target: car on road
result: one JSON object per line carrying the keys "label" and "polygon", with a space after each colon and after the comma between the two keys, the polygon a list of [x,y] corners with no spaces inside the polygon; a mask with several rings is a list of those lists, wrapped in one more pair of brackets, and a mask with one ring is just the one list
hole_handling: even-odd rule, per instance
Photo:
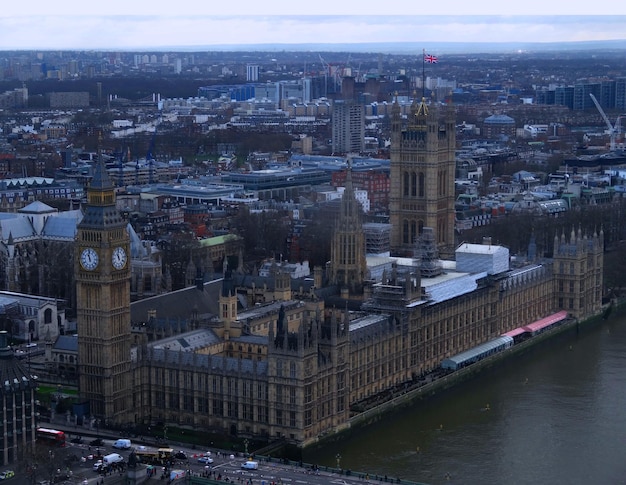
{"label": "car on road", "polygon": [[104,443],[102,439],[98,438],[97,438],[93,440],[88,444],[91,446],[104,446]]}
{"label": "car on road", "polygon": [[203,456],[198,458],[198,463],[205,464],[209,464],[213,463],[213,459],[211,457],[205,456]]}
{"label": "car on road", "polygon": [[186,453],[184,451],[180,450],[174,454],[174,457],[177,459],[185,460],[188,458]]}
{"label": "car on road", "polygon": [[11,478],[15,476],[15,472],[11,470],[6,470],[8,471],[0,472],[0,480],[2,480]]}
{"label": "car on road", "polygon": [[131,440],[127,439],[119,439],[113,443],[113,447],[117,449],[130,449],[132,446]]}

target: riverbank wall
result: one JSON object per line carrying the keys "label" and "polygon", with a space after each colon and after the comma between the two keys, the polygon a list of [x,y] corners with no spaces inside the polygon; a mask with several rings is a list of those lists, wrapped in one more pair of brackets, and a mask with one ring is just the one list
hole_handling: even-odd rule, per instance
{"label": "riverbank wall", "polygon": [[328,442],[339,441],[345,438],[351,433],[361,428],[369,425],[393,413],[399,412],[407,406],[414,406],[428,401],[435,397],[441,396],[460,384],[471,380],[506,360],[519,356],[543,345],[557,341],[561,338],[568,338],[614,319],[626,313],[626,300],[621,301],[614,301],[604,307],[600,313],[583,320],[571,319],[534,337],[528,339],[500,352],[485,358],[468,366],[435,379],[416,388],[411,388],[376,406],[355,415],[344,425],[336,430],[321,437],[314,443],[308,444],[305,448],[309,450],[314,450]]}

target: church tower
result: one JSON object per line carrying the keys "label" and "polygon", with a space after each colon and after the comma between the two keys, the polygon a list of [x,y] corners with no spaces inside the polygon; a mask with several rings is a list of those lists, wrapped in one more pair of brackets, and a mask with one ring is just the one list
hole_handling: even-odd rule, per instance
{"label": "church tower", "polygon": [[397,99],[392,107],[390,168],[390,197],[391,247],[392,253],[399,255],[410,255],[417,239],[422,233],[424,227],[433,227],[437,248],[442,256],[453,256],[455,243],[454,236],[455,212],[454,208],[455,152],[456,139],[455,134],[455,115],[453,106],[448,106],[442,109],[437,105],[428,105],[423,98],[419,104],[415,100],[411,108],[406,128],[402,129],[402,120]]}
{"label": "church tower", "polygon": [[130,273],[130,239],[125,222],[116,207],[114,188],[103,162],[99,161],[95,167],[94,174],[87,192],[87,202],[82,220],[78,226],[76,245],[75,275],[77,299],[77,315],[79,366],[79,390],[81,398],[89,402],[91,415],[112,424],[129,423],[132,408],[131,397],[131,374]]}
{"label": "church tower", "polygon": [[345,188],[342,198],[340,212],[336,225],[331,248],[330,283],[340,286],[343,291],[348,290],[350,294],[355,295],[361,293],[366,275],[367,268],[365,254],[365,242],[361,219],[361,208],[355,196],[351,175],[352,166],[349,159],[346,177]]}

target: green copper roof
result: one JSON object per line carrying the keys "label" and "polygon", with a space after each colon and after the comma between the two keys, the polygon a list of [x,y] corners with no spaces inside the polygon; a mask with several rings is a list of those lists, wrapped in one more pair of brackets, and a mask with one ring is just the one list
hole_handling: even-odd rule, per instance
{"label": "green copper roof", "polygon": [[217,236],[200,240],[200,245],[203,247],[209,247],[218,245],[223,244],[227,242],[235,241],[241,238],[237,235],[231,234],[227,234],[222,236]]}

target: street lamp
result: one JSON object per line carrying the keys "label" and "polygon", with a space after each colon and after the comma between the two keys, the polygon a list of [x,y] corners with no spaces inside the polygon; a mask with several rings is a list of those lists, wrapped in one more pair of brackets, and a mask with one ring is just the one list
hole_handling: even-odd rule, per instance
{"label": "street lamp", "polygon": [[336,455],[336,459],[337,469],[340,470],[341,468],[340,466],[341,456],[338,452]]}
{"label": "street lamp", "polygon": [[246,437],[243,442],[244,446],[244,451],[247,456],[248,453],[248,449],[249,441]]}

